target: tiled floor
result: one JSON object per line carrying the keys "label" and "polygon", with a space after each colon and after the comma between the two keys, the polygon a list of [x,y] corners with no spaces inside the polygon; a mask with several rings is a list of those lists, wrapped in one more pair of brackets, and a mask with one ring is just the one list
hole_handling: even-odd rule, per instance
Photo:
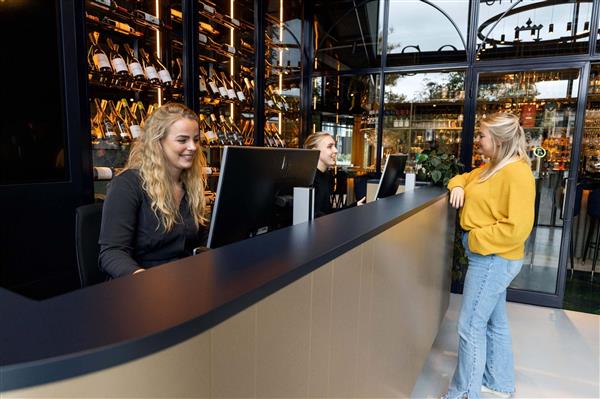
{"label": "tiled floor", "polygon": [[[512,303],[508,303],[508,310],[513,338],[515,360],[517,391],[514,398],[600,398],[600,316],[583,313]],[[457,342],[456,323],[462,295],[452,294],[450,306],[435,342],[411,396],[413,398],[439,398],[446,390],[456,364]]]}

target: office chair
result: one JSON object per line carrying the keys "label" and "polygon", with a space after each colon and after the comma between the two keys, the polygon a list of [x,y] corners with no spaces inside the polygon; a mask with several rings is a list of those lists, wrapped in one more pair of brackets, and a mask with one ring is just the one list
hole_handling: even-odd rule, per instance
{"label": "office chair", "polygon": [[98,239],[100,231],[103,203],[94,203],[81,206],[76,209],[76,228],[75,232],[76,244],[76,254],[80,283],[82,288],[102,282],[108,279],[106,274],[100,270],[98,265],[99,249]]}

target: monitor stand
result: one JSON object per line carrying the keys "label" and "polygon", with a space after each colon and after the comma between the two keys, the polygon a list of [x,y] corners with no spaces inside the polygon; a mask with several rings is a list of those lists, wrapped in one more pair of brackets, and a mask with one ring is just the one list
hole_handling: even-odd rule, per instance
{"label": "monitor stand", "polygon": [[314,188],[310,187],[294,187],[293,196],[293,225],[300,224],[314,219]]}

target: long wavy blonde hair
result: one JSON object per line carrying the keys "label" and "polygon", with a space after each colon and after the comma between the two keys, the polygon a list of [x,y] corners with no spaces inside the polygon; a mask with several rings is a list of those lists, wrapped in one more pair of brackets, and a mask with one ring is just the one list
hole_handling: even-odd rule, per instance
{"label": "long wavy blonde hair", "polygon": [[491,177],[503,167],[516,160],[524,160],[531,166],[531,162],[527,152],[527,142],[523,128],[520,126],[519,119],[516,115],[509,113],[503,113],[499,112],[491,115],[484,119],[480,122],[481,126],[486,128],[490,135],[495,148],[494,153],[490,160],[489,165],[480,175],[479,182],[485,181]]}
{"label": "long wavy blonde hair", "polygon": [[[173,193],[174,182],[167,168],[168,162],[163,150],[161,141],[168,133],[170,127],[179,120],[185,118],[197,121],[197,115],[183,104],[175,103],[168,103],[155,110],[147,119],[143,127],[144,132],[132,147],[125,170],[134,169],[139,171],[142,181],[142,186],[150,198],[152,210],[166,231],[170,231],[181,218],[180,212]],[[207,179],[204,169],[207,160],[199,147],[193,159],[192,167],[182,171],[180,178],[186,193],[190,211],[198,227],[207,223],[205,215],[206,203],[204,193]]]}

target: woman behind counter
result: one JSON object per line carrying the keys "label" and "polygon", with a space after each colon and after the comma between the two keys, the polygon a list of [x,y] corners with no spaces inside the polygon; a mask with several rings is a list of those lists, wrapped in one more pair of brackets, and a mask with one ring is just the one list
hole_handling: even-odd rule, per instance
{"label": "woman behind counter", "polygon": [[446,396],[447,399],[480,398],[480,392],[494,393],[498,396],[509,397],[515,390],[515,381],[511,340],[506,309],[506,289],[522,267],[524,254],[524,244],[532,229],[534,218],[535,184],[527,151],[526,137],[516,115],[504,113],[496,113],[482,120],[478,136],[478,152],[491,160],[486,166],[455,177],[449,181],[450,203],[456,208],[461,208],[460,223],[464,231],[463,244],[468,257],[468,268],[464,284],[462,302],[458,324],[459,343],[458,352],[458,364]]}
{"label": "woman behind counter", "polygon": [[196,114],[182,104],[168,103],[154,111],[144,124],[144,133],[132,148],[126,168],[110,183],[104,204],[99,242],[100,246],[99,267],[114,278],[138,272],[148,268],[191,255],[194,248],[204,244],[201,239],[205,234],[206,228],[204,188],[206,183],[206,177],[203,171],[206,161],[199,144],[199,130]]}
{"label": "woman behind counter", "polygon": [[[328,132],[316,132],[308,136],[305,141],[304,148],[309,149],[316,149],[320,151],[320,155],[317,166],[314,183],[315,193],[315,208],[314,213],[316,218],[328,214],[332,213],[341,209],[334,209],[330,200],[333,189],[333,183],[331,180],[331,176],[328,171],[329,168],[334,166],[336,162],[337,151],[335,139]],[[351,204],[344,207],[345,208],[364,204],[365,197],[356,203]]]}

